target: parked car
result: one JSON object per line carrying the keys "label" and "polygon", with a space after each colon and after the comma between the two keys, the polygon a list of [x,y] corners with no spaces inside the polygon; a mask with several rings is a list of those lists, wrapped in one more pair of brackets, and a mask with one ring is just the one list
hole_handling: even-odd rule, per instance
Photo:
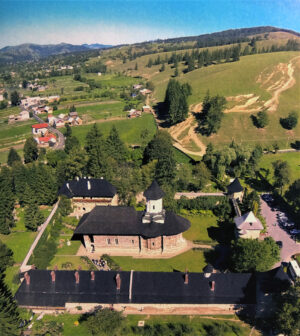
{"label": "parked car", "polygon": [[276,241],[276,243],[280,249],[281,247],[282,249],[283,245],[282,241]]}
{"label": "parked car", "polygon": [[296,235],[300,233],[300,230],[294,229],[293,229],[289,232],[293,235]]}

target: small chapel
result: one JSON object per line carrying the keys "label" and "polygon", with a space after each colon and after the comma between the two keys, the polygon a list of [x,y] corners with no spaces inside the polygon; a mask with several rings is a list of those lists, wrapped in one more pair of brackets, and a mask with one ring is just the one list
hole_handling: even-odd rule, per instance
{"label": "small chapel", "polygon": [[144,193],[146,200],[146,211],[136,211],[134,207],[130,206],[96,206],[88,213],[83,216],[74,232],[73,240],[80,240],[85,248],[87,253],[94,253],[101,254],[108,253],[114,255],[161,254],[170,254],[179,253],[186,248],[187,242],[181,234],[190,228],[190,222],[186,219],[170,211],[166,211],[163,207],[163,201],[164,193],[156,181],[153,181],[149,188]]}

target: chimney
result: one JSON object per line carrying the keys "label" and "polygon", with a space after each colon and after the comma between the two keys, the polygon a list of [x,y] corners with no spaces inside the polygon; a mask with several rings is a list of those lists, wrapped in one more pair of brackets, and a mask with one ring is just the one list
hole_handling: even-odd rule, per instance
{"label": "chimney", "polygon": [[91,190],[91,184],[89,180],[87,182],[87,186],[88,190]]}
{"label": "chimney", "polygon": [[116,278],[116,287],[117,291],[120,291],[121,283],[121,278],[119,273],[117,273],[115,280]]}
{"label": "chimney", "polygon": [[188,270],[185,271],[184,279],[184,283],[186,286],[189,282],[189,277]]}
{"label": "chimney", "polygon": [[211,281],[209,282],[210,288],[210,290],[213,291],[215,290],[215,281]]}
{"label": "chimney", "polygon": [[24,276],[26,283],[26,285],[30,285],[30,277],[26,271],[24,275]]}
{"label": "chimney", "polygon": [[91,281],[94,281],[95,279],[95,272],[93,271],[92,270],[90,274],[91,276]]}
{"label": "chimney", "polygon": [[51,271],[50,275],[51,273],[51,278],[52,282],[55,282],[56,278],[56,276],[55,271]]}
{"label": "chimney", "polygon": [[75,275],[76,284],[79,284],[79,273],[77,270],[74,275]]}

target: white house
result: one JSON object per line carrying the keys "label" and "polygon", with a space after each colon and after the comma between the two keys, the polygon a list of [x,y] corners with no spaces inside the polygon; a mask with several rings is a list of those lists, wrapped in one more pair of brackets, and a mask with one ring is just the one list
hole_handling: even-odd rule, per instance
{"label": "white house", "polygon": [[35,135],[45,135],[48,131],[48,127],[49,127],[48,123],[42,123],[38,124],[32,125],[32,134]]}
{"label": "white house", "polygon": [[30,117],[30,115],[28,111],[26,110],[24,110],[20,112],[19,115],[19,120],[28,120]]}
{"label": "white house", "polygon": [[255,217],[254,213],[251,211],[239,217],[235,217],[234,220],[236,228],[236,233],[239,238],[250,238],[254,239],[259,238],[260,232],[264,228],[262,224],[259,219]]}

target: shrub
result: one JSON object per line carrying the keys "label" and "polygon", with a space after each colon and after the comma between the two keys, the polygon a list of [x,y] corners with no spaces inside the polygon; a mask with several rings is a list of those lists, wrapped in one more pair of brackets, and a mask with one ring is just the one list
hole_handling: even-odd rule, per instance
{"label": "shrub", "polygon": [[252,115],[251,117],[254,125],[255,126],[258,128],[263,128],[267,126],[269,122],[269,118],[267,113],[266,110],[261,110],[263,111],[258,112],[257,116]]}

